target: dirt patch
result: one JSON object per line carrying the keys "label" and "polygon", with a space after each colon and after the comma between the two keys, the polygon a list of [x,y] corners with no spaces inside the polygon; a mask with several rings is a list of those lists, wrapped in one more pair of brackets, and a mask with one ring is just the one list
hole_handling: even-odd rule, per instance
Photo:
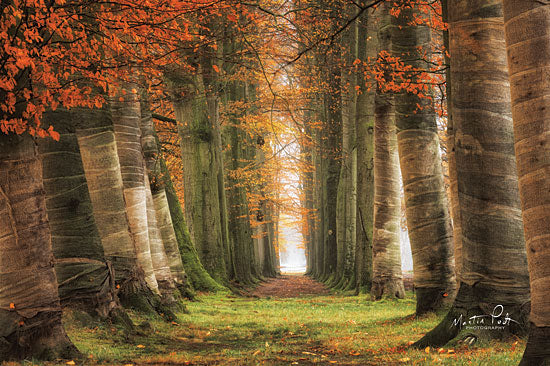
{"label": "dirt patch", "polygon": [[288,298],[304,296],[319,295],[326,295],[330,293],[326,286],[314,280],[308,276],[302,275],[282,275],[282,276],[269,280],[259,285],[252,293],[254,295],[260,297],[271,297]]}

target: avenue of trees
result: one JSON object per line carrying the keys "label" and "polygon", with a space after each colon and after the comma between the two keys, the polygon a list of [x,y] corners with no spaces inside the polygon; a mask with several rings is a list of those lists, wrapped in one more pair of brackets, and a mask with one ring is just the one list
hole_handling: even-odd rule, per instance
{"label": "avenue of trees", "polygon": [[462,333],[455,319],[491,314],[500,305],[512,321],[503,332],[478,331],[474,337],[530,336],[521,365],[540,365],[550,361],[550,273],[547,268],[550,238],[550,193],[548,131],[550,47],[550,4],[536,0],[347,0],[278,2],[118,0],[108,2],[59,0],[0,1],[0,341],[0,360],[28,358],[75,358],[79,353],[67,336],[60,320],[64,306],[86,311],[93,317],[134,327],[124,309],[132,309],[177,321],[176,312],[199,291],[231,290],[237,294],[279,272],[281,213],[290,211],[303,233],[307,258],[307,274],[337,290],[371,294],[374,300],[405,297],[399,240],[405,216],[412,252],[416,315],[443,311],[440,324],[411,346],[420,348],[442,346]]}

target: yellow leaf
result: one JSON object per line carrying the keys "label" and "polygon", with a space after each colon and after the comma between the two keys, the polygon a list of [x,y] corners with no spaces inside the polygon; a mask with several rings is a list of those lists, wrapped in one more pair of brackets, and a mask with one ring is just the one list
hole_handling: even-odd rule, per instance
{"label": "yellow leaf", "polygon": [[135,347],[142,349],[146,347],[145,346],[140,344]]}
{"label": "yellow leaf", "polygon": [[75,361],[71,360],[69,361],[67,361],[66,364],[69,365],[76,365]]}
{"label": "yellow leaf", "polygon": [[406,357],[407,358],[403,358],[398,361],[402,362],[406,362],[410,361],[410,358]]}
{"label": "yellow leaf", "polygon": [[338,361],[331,360],[328,362],[334,364],[338,362]]}
{"label": "yellow leaf", "polygon": [[429,346],[425,348],[425,352],[428,353],[430,353],[430,347]]}
{"label": "yellow leaf", "polygon": [[254,356],[258,356],[256,355],[260,354],[261,350],[258,350],[254,352],[253,355]]}

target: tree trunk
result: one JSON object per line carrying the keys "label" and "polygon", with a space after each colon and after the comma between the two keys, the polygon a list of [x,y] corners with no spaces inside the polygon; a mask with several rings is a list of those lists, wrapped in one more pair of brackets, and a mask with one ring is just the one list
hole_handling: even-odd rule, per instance
{"label": "tree trunk", "polygon": [[[382,297],[401,298],[405,296],[401,267],[400,236],[401,206],[399,176],[399,163],[396,134],[395,117],[392,96],[381,91],[381,86],[378,86],[375,102],[374,143],[374,209],[373,250],[373,276],[371,292],[375,299],[381,299]],[[380,18],[379,45],[380,50],[390,50],[391,44],[389,5],[384,3],[377,11],[381,11]]]}
{"label": "tree trunk", "polygon": [[[334,56],[332,56],[328,62],[327,79],[329,84],[325,93],[325,99],[326,117],[323,129],[326,129],[326,134],[321,142],[322,150],[322,158],[326,167],[322,172],[323,205],[321,209],[324,210],[323,216],[324,246],[325,253],[324,258],[324,275],[332,286],[337,278],[337,260],[338,256],[337,237],[337,204],[338,190],[341,166],[342,120],[342,105],[340,80],[341,76],[341,71]],[[333,53],[339,54],[339,50],[332,50]]]}
{"label": "tree trunk", "polygon": [[[446,94],[447,120],[447,129],[446,133],[447,139],[447,157],[449,180],[449,202],[453,228],[454,261],[455,275],[458,283],[462,269],[462,227],[461,222],[460,207],[458,199],[458,181],[455,152],[455,129],[453,117],[451,81],[450,59],[448,55],[448,51],[450,47],[449,40],[449,30],[444,30],[443,37],[444,47],[446,51],[445,58],[445,64],[447,65],[446,74],[446,83],[445,90]],[[443,21],[448,23],[448,0],[441,0]]]}
{"label": "tree trunk", "polygon": [[144,163],[141,150],[140,131],[140,119],[141,111],[136,90],[131,90],[134,85],[124,85],[118,89],[110,104],[112,116],[123,184],[123,191],[130,232],[136,249],[138,261],[145,274],[145,279],[150,289],[154,292],[159,292],[151,255],[151,248],[148,228],[147,203],[147,195],[145,186]]}
{"label": "tree trunk", "polygon": [[178,241],[172,221],[162,172],[162,157],[159,152],[157,138],[152,118],[148,99],[146,94],[142,92],[140,101],[141,113],[141,121],[140,125],[141,133],[141,143],[145,161],[156,214],[157,223],[174,283],[182,295],[193,298],[192,290],[188,286],[187,279],[178,245]]}
{"label": "tree trunk", "polygon": [[246,133],[241,125],[245,113],[238,110],[243,107],[235,107],[235,103],[241,103],[246,102],[246,88],[243,82],[231,81],[226,87],[224,102],[226,104],[228,123],[224,129],[225,141],[229,147],[225,154],[225,160],[228,167],[226,172],[228,215],[230,241],[233,245],[232,252],[234,267],[234,280],[245,285],[252,285],[255,281],[253,276],[254,246],[252,238],[252,230],[250,225],[248,200],[246,190],[246,184],[240,176],[241,172],[249,162],[244,152],[246,148],[247,140]]}
{"label": "tree trunk", "polygon": [[118,299],[116,295],[115,280],[111,265],[106,261],[100,237],[93,214],[93,210],[76,136],[74,132],[78,123],[89,115],[90,110],[86,108],[73,108],[69,110],[59,107],[54,111],[47,111],[43,116],[43,124],[53,126],[56,132],[60,133],[60,140],[42,139],[38,142],[43,168],[43,179],[46,196],[46,203],[52,238],[53,253],[56,260],[56,272],[59,284],[59,295],[62,304],[81,308],[102,318],[108,318],[117,306]]}
{"label": "tree trunk", "polygon": [[79,354],[65,333],[61,320],[62,315],[58,292],[58,287],[54,264],[42,177],[42,167],[33,138],[28,133],[20,136],[12,134],[6,135],[0,132],[0,257],[0,282],[2,286],[0,293],[1,308],[0,313],[0,361],[33,357],[41,359],[72,358]]}
{"label": "tree trunk", "polygon": [[193,244],[185,219],[183,212],[171,179],[170,174],[163,159],[160,160],[161,170],[161,175],[165,189],[171,219],[175,233],[179,250],[184,267],[186,271],[187,277],[193,289],[197,291],[218,291],[224,288],[213,279],[205,269],[200,261],[195,247]]}
{"label": "tree trunk", "polygon": [[147,216],[148,231],[151,253],[151,257],[154,273],[163,299],[166,304],[173,304],[175,301],[174,295],[175,285],[169,265],[162,237],[157,224],[157,215],[153,198],[150,187],[149,181],[147,175],[145,174],[144,179],[146,194]]}
{"label": "tree trunk", "polygon": [[497,0],[477,0],[466,3],[455,1],[449,1],[451,67],[453,119],[456,130],[455,145],[460,206],[462,223],[463,265],[459,290],[453,306],[443,322],[413,346],[420,347],[444,345],[466,328],[453,326],[453,319],[491,314],[502,307],[505,314],[516,321],[499,330],[479,330],[479,335],[488,338],[503,338],[510,334],[522,334],[526,332],[527,313],[529,300],[528,276],[515,159],[513,152],[513,129],[511,115],[509,85],[501,2]]}
{"label": "tree trunk", "polygon": [[[362,67],[357,73],[357,84],[359,88],[356,104],[356,121],[357,171],[356,236],[356,251],[355,255],[356,279],[356,293],[370,293],[372,282],[372,250],[373,216],[374,208],[373,204],[374,196],[374,143],[373,139],[374,129],[374,113],[376,89],[367,79]],[[359,17],[358,32],[358,59],[362,62],[361,66],[367,65],[375,60],[378,50],[378,40],[377,33],[379,24],[378,13],[365,12]]]}
{"label": "tree trunk", "polygon": [[115,138],[113,130],[111,114],[105,109],[91,109],[86,116],[85,126],[77,129],[76,133],[96,224],[101,238],[105,257],[112,263],[115,274],[116,285],[119,290],[119,297],[123,305],[135,308],[148,312],[154,312],[154,306],[151,302],[153,294],[146,284],[144,272],[138,263],[136,249],[130,233],[123,191],[123,186]]}
{"label": "tree trunk", "polygon": [[[432,100],[427,98],[433,93],[430,88],[425,98],[405,90],[395,96],[396,124],[398,131],[397,137],[404,190],[407,222],[413,259],[413,271],[416,296],[416,313],[419,315],[444,308],[453,300],[456,289],[456,285],[453,264],[452,228],[443,178],[436,116]],[[392,19],[392,47],[394,55],[400,58],[406,66],[410,66],[415,70],[424,70],[429,68],[429,60],[422,60],[431,55],[431,29],[425,25],[411,25],[414,19],[423,15],[417,5],[413,7],[401,9],[399,16]],[[405,76],[413,84],[422,82],[414,74]]]}
{"label": "tree trunk", "polygon": [[[357,25],[355,21],[344,33],[342,37],[342,75],[341,79],[342,117],[342,137],[341,160],[337,205],[337,232],[338,252],[337,275],[338,281],[335,287],[339,289],[344,289],[355,285],[355,256],[356,234],[356,171],[355,128],[356,103],[357,93],[355,88],[358,79],[353,71],[353,64],[357,57]],[[350,6],[347,10],[347,16],[351,17],[355,15],[355,6]]]}
{"label": "tree trunk", "polygon": [[213,279],[220,283],[227,283],[224,239],[222,235],[224,228],[220,211],[219,172],[216,141],[216,122],[209,118],[209,111],[206,99],[206,93],[202,77],[198,76],[183,77],[169,76],[173,89],[173,103],[177,121],[183,122],[178,126],[181,139],[184,183],[185,212],[191,235],[202,263]]}
{"label": "tree trunk", "polygon": [[504,0],[505,31],[509,66],[515,139],[515,149],[517,160],[527,254],[529,268],[531,295],[531,305],[529,339],[520,365],[533,366],[550,364],[550,305],[548,301],[550,290],[550,271],[548,267],[550,228],[550,217],[548,210],[550,180],[548,176],[549,159],[548,148],[548,96],[550,90],[547,77],[550,66],[549,30],[550,18],[550,6],[540,1],[522,1]]}

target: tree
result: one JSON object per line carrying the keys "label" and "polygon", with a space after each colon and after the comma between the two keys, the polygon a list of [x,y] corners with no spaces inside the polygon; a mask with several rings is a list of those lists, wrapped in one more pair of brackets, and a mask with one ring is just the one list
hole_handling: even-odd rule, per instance
{"label": "tree", "polygon": [[43,116],[43,124],[52,125],[60,135],[59,142],[49,138],[41,139],[38,144],[43,167],[43,178],[48,216],[52,238],[52,245],[59,288],[61,304],[81,308],[102,318],[107,318],[113,315],[113,310],[119,310],[113,269],[106,259],[94,216],[75,131],[81,121],[88,121],[86,117],[93,113],[90,109],[81,107],[68,110],[59,106],[55,111],[46,111]]}
{"label": "tree", "polygon": [[[399,166],[395,120],[395,113],[391,94],[383,92],[381,81],[379,81],[375,103],[374,138],[374,211],[373,248],[373,275],[371,293],[377,300],[383,297],[398,298],[403,298],[405,294],[401,269],[400,237],[401,205],[399,175]],[[380,11],[379,46],[380,50],[388,50],[391,46],[391,33],[389,9],[389,4],[384,4],[376,11]]]}
{"label": "tree", "polygon": [[515,140],[515,149],[518,169],[524,229],[531,289],[531,306],[529,339],[520,365],[546,365],[550,360],[549,344],[550,326],[550,312],[547,299],[550,292],[548,281],[550,274],[547,264],[550,221],[547,207],[549,200],[547,171],[548,167],[547,137],[548,131],[548,83],[545,76],[550,62],[550,52],[548,48],[550,11],[550,6],[540,1],[518,1],[504,0],[503,4],[504,8],[506,44],[507,49],[512,101],[512,110]]}
{"label": "tree", "polygon": [[[453,297],[456,287],[453,264],[452,230],[442,172],[440,150],[432,88],[426,82],[420,92],[407,89],[399,91],[395,97],[396,122],[401,172],[403,181],[407,222],[413,258],[413,271],[417,305],[415,311],[418,315],[445,307]],[[422,16],[419,3],[399,9],[399,16],[392,17],[392,52],[410,69],[403,77],[409,84],[423,84],[421,70],[428,70],[431,51],[431,29],[426,25],[414,23]]]}
{"label": "tree", "polygon": [[355,266],[356,268],[356,291],[369,293],[372,285],[372,263],[374,195],[374,115],[376,88],[368,79],[364,68],[377,58],[378,46],[378,20],[379,11],[364,12],[358,20],[358,59],[361,63],[357,73],[357,80],[358,90],[356,112],[357,177],[357,209]]}
{"label": "tree", "polygon": [[[30,135],[0,134],[0,246],[1,250],[0,277],[3,285],[0,294],[2,309],[0,313],[0,321],[3,325],[0,334],[2,345],[0,349],[0,360],[31,357],[44,359],[67,358],[78,356],[78,352],[67,336],[61,322],[61,312],[55,272],[42,178],[42,168],[34,139]],[[16,110],[11,117],[22,111]],[[1,90],[0,96],[6,96]]]}
{"label": "tree", "polygon": [[[336,273],[337,282],[334,287],[345,289],[355,287],[355,260],[356,238],[356,205],[357,171],[357,154],[355,137],[357,86],[357,77],[353,69],[353,64],[357,58],[357,23],[353,22],[344,32],[341,39],[341,89],[342,107],[341,114],[342,131],[340,176],[338,183],[337,210],[337,230],[338,258]],[[355,15],[356,9],[354,5],[348,5],[344,12],[350,19]]]}
{"label": "tree", "polygon": [[[457,169],[460,211],[462,223],[463,260],[458,292],[452,307],[442,322],[413,346],[420,347],[444,345],[460,333],[462,327],[452,326],[455,319],[492,314],[495,308],[503,307],[504,314],[515,320],[500,333],[493,331],[479,334],[488,337],[504,337],[509,334],[521,334],[525,332],[527,309],[529,301],[528,275],[527,271],[516,167],[513,152],[513,131],[510,106],[510,98],[501,2],[496,0],[477,0],[467,4],[457,1],[449,1],[452,107],[455,136],[455,150]],[[509,258],[505,266],[502,262],[502,256]]]}
{"label": "tree", "polygon": [[205,86],[201,72],[204,68],[197,64],[198,74],[186,76],[166,75],[172,87],[173,102],[176,119],[182,123],[178,126],[181,138],[182,158],[184,170],[185,212],[191,235],[202,263],[213,279],[220,283],[225,284],[228,278],[226,270],[226,250],[222,233],[224,227],[220,210],[220,197],[218,187],[218,150],[216,144],[216,126],[214,120],[209,117]]}
{"label": "tree", "polygon": [[[141,142],[144,158],[155,210],[158,228],[163,244],[174,283],[182,295],[193,298],[193,294],[188,282],[179,248],[177,237],[171,216],[166,191],[166,186],[162,170],[163,158],[158,149],[158,141],[151,113],[148,95],[144,90],[141,90],[140,97],[140,101],[141,117],[140,121],[141,137]],[[196,257],[195,261],[200,261]],[[170,179],[169,175],[166,179]]]}
{"label": "tree", "polygon": [[141,151],[140,130],[140,106],[135,85],[123,83],[115,92],[109,104],[112,116],[119,161],[123,185],[123,193],[131,236],[135,246],[138,261],[145,274],[145,279],[150,289],[154,292],[158,292],[159,288],[152,260],[147,210],[147,194],[145,186],[144,163]]}

